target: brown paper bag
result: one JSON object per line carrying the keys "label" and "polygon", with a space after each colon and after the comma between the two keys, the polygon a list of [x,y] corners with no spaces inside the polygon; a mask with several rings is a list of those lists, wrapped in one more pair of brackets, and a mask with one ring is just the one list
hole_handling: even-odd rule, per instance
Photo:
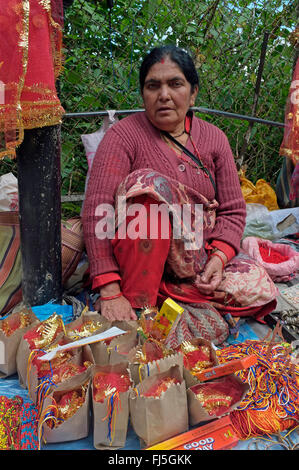
{"label": "brown paper bag", "polygon": [[[126,392],[122,392],[118,394],[119,401],[114,397],[112,401],[114,413],[112,413],[111,404],[111,396],[107,397],[103,403],[94,400],[93,391],[93,381],[92,383],[93,418],[94,421],[93,428],[93,441],[95,449],[111,449],[111,450],[124,447],[126,442],[129,417],[129,397],[130,389]],[[97,372],[112,372],[121,374],[125,373],[128,374],[126,363],[124,363],[102,366],[95,365],[93,368],[92,379]],[[109,427],[109,421],[111,421],[111,425]]]}
{"label": "brown paper bag", "polygon": [[[134,430],[139,437],[140,441],[142,447],[149,446],[156,444],[188,430],[188,414],[186,390],[185,382],[180,371],[180,367],[177,365],[161,373],[147,378],[136,387],[137,393],[132,389],[129,400],[131,421]],[[156,383],[156,381],[167,377],[176,378],[181,383],[171,385],[166,391],[161,394],[160,398],[152,397],[145,397],[141,395]]]}
{"label": "brown paper bag", "polygon": [[[52,389],[51,393],[45,398],[41,412],[38,427],[39,437],[41,446],[43,440],[45,443],[52,443],[72,441],[82,439],[88,436],[90,428],[91,411],[90,408],[90,387],[91,367],[81,374],[71,377],[68,381],[57,384],[57,387]],[[47,421],[44,421],[48,406],[53,404],[53,398],[57,403],[65,393],[82,389],[82,387],[86,387],[85,398],[84,402],[77,410],[74,414],[64,421],[59,424],[57,420],[53,429],[47,425]]]}
{"label": "brown paper bag", "polygon": [[[6,319],[0,320],[0,376],[1,378],[9,376],[15,374],[17,371],[17,364],[16,360],[18,348],[23,335],[28,330],[35,324],[38,320],[32,311],[27,310],[23,310],[15,313],[10,314]],[[16,329],[11,335],[7,336],[2,329],[1,326],[4,322],[9,320],[11,321],[18,320],[20,316],[24,314],[27,316],[29,324],[25,327]]]}
{"label": "brown paper bag", "polygon": [[[86,362],[92,365],[95,363],[93,357],[89,344],[81,347],[71,349],[67,351],[72,357],[66,362],[74,364],[78,366],[82,365]],[[40,407],[41,405],[38,401],[38,388],[41,381],[39,381],[36,365],[32,364],[29,368],[27,377],[28,383],[28,393],[32,401]],[[70,339],[66,337],[63,337],[62,340],[58,340],[57,342],[53,343],[53,345],[72,343]],[[46,387],[50,386],[48,393],[58,385],[56,382],[54,386],[50,380],[43,384]],[[62,384],[67,385],[70,378],[63,381]],[[84,376],[85,372],[77,374],[78,380],[83,373]],[[48,363],[50,362],[52,364],[53,361],[45,361]]]}
{"label": "brown paper bag", "polygon": [[[238,377],[231,373],[230,375],[211,381],[198,384],[192,387],[187,390],[187,395],[190,425],[192,426],[205,421],[209,421],[224,416],[234,410],[244,398],[249,389],[248,384],[242,382]],[[231,384],[237,391],[239,395],[239,399],[234,401],[230,407],[225,409],[227,410],[221,414],[209,414],[207,410],[202,405],[200,401],[197,397],[197,394],[202,386],[209,384],[222,383],[229,380]]]}
{"label": "brown paper bag", "polygon": [[[87,311],[78,318],[65,326],[66,331],[66,335],[73,340],[77,340],[81,338],[95,335],[107,330],[107,329],[111,328],[111,323],[104,317],[96,312]],[[89,328],[90,321],[94,325],[93,329]],[[84,325],[86,325],[86,329],[83,330]]]}
{"label": "brown paper bag", "polygon": [[[26,339],[23,335],[19,344],[18,350],[16,356],[17,370],[20,386],[27,389],[27,372],[28,360],[32,351]],[[48,346],[55,341],[56,341],[64,335],[64,326],[61,318],[61,322],[57,328],[58,335],[54,337],[53,342],[49,335],[49,341],[46,346]],[[53,314],[48,319],[41,322],[38,319],[36,323],[32,325],[32,329],[38,327],[43,324],[48,324],[51,319],[57,314]],[[26,335],[31,329],[26,331]]]}
{"label": "brown paper bag", "polygon": [[[109,328],[113,327],[117,327],[127,332],[114,338],[110,341],[101,341],[90,345],[94,358],[95,364],[103,366],[112,363],[127,362],[127,358],[122,357],[127,349],[128,348],[124,345],[127,344],[130,350],[132,347],[138,343],[136,326],[134,321],[115,321],[110,323]],[[122,345],[121,348],[122,351],[121,354],[118,350],[118,345]],[[111,354],[113,351],[112,357],[111,359]]]}
{"label": "brown paper bag", "polygon": [[138,347],[134,347],[129,353],[128,356],[130,376],[134,384],[137,385],[146,378],[159,373],[167,370],[174,365],[178,365],[181,373],[183,376],[183,355],[180,353],[174,353],[170,355],[156,361],[145,363],[147,364],[136,362],[135,360],[136,352],[138,351]]}
{"label": "brown paper bag", "polygon": [[[187,342],[192,344],[190,345],[199,346],[207,346],[210,350],[210,354],[212,365],[208,367],[213,367],[220,364],[219,363],[219,362],[215,351],[213,347],[211,342],[203,338],[195,338]],[[187,389],[201,382],[184,366],[183,376],[186,383],[186,387]]]}

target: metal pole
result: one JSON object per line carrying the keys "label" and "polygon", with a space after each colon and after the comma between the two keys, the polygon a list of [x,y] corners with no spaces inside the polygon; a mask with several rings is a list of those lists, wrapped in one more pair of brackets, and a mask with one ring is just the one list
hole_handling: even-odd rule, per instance
{"label": "metal pole", "polygon": [[24,139],[17,152],[20,228],[22,263],[22,283],[23,301],[28,306],[42,305],[51,301],[62,303],[61,234],[61,195],[60,156],[61,150],[60,125],[25,130]]}
{"label": "metal pole", "polygon": [[[220,116],[226,118],[236,119],[241,120],[245,120],[249,122],[253,122],[261,124],[266,125],[277,127],[285,127],[284,123],[275,121],[267,120],[259,118],[252,116],[242,115],[219,110],[212,109],[201,107],[192,107],[191,109],[195,112],[206,114],[211,114]],[[108,115],[108,111],[98,110],[100,111],[90,111],[70,113],[64,113],[63,119],[73,118],[78,119],[83,117],[85,118],[102,117]],[[116,110],[114,115],[127,115],[145,111],[140,107],[139,109],[132,109]]]}

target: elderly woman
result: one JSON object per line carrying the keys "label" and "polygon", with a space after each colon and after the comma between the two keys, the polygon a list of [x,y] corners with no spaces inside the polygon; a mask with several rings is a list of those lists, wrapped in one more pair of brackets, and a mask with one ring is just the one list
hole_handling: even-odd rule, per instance
{"label": "elderly woman", "polygon": [[[195,103],[199,88],[198,76],[193,61],[185,51],[173,46],[164,46],[153,49],[144,59],[140,69],[140,85],[145,111],[125,118],[113,125],[105,135],[97,150],[90,177],[83,214],[83,224],[93,289],[101,294],[96,306],[108,320],[123,320],[136,319],[136,309],[160,304],[167,296],[184,303],[208,302],[224,313],[229,312],[236,316],[263,316],[275,307],[276,288],[266,272],[240,251],[240,243],[245,223],[246,209],[231,148],[224,133],[213,125],[195,117],[190,109]],[[105,235],[103,220],[105,207],[115,207],[117,233],[114,237]],[[201,244],[186,248],[187,233],[200,235]],[[190,209],[189,231],[184,220],[172,207]],[[121,219],[117,205],[118,200],[126,201],[126,219]],[[196,207],[202,208],[201,224],[196,223]],[[175,236],[179,225],[183,236]],[[142,207],[137,215],[131,208]],[[165,236],[165,225],[169,230],[169,236]],[[153,205],[161,211],[151,211]],[[154,224],[156,236],[151,236]]]}

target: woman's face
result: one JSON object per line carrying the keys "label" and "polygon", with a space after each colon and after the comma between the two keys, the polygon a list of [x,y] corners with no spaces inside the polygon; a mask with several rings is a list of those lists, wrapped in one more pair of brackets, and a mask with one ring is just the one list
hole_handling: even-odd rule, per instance
{"label": "woman's face", "polygon": [[198,91],[197,85],[192,93],[191,90],[191,84],[188,82],[179,66],[168,57],[166,57],[151,67],[146,77],[142,95],[145,109],[147,116],[154,126],[162,130],[178,134],[184,130],[185,118],[187,112],[190,106],[194,106],[195,101]]}

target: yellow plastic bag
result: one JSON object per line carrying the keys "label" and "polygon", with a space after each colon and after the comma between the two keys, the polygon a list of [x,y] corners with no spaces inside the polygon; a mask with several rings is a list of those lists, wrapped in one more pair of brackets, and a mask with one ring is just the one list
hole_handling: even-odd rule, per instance
{"label": "yellow plastic bag", "polygon": [[277,203],[277,199],[276,194],[273,188],[263,179],[258,180],[255,185],[249,180],[245,176],[245,174],[242,170],[239,177],[241,186],[242,193],[246,203],[253,203],[262,204],[268,208],[268,210],[278,210],[279,208]]}

